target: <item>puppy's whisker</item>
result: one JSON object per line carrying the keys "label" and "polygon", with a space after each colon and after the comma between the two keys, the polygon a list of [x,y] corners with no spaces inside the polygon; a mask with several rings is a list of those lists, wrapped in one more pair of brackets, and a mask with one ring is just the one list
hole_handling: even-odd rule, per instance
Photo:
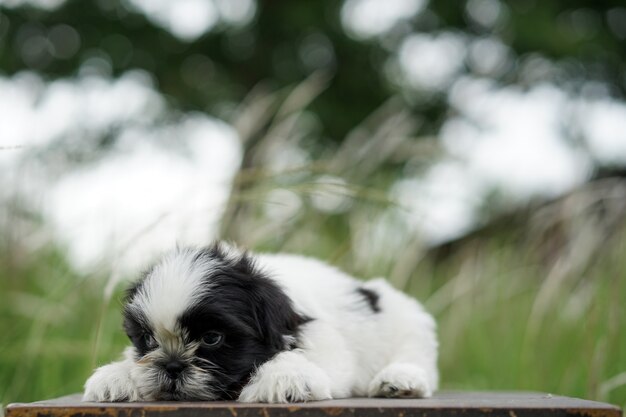
{"label": "puppy's whisker", "polygon": [[220,367],[215,363],[205,358],[198,357],[194,359],[198,362],[200,362],[209,366]]}
{"label": "puppy's whisker", "polygon": [[217,368],[207,369],[209,370],[205,369],[195,366],[196,365],[191,365],[192,369],[193,369],[207,376],[213,377],[214,374],[231,380],[232,376],[225,373],[221,370]]}

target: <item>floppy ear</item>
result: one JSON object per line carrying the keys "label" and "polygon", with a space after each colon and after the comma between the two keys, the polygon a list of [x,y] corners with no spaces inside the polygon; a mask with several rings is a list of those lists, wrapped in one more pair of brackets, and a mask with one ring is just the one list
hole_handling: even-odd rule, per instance
{"label": "floppy ear", "polygon": [[245,291],[251,317],[251,324],[255,332],[263,341],[267,345],[278,350],[283,350],[288,347],[287,341],[292,340],[297,332],[299,326],[311,320],[297,313],[289,297],[267,273],[258,267],[253,256],[246,252],[233,247],[221,244],[217,244],[209,249],[211,256],[227,262],[229,269],[227,274],[236,279],[237,285]]}
{"label": "floppy ear", "polygon": [[300,326],[312,319],[301,315],[296,312],[290,299],[281,288],[268,278],[257,275],[253,297],[253,316],[255,328],[264,342],[278,350],[283,350],[288,347],[287,341],[293,337],[297,332]]}
{"label": "floppy ear", "polygon": [[147,277],[152,271],[154,267],[151,267],[143,272],[138,280],[132,282],[126,290],[124,297],[123,320],[123,328],[129,339],[134,342],[145,332],[141,329],[147,327],[146,319],[139,313],[130,309],[129,305],[141,289]]}

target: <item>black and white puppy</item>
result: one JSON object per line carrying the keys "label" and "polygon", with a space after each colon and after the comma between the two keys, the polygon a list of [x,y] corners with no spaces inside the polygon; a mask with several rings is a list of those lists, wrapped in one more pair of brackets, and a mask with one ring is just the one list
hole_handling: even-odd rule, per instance
{"label": "black and white puppy", "polygon": [[165,256],[138,282],[129,290],[124,313],[124,327],[133,345],[125,350],[125,359],[98,368],[85,384],[84,401],[223,400],[237,399],[244,402],[295,402],[354,396],[429,397],[438,385],[437,344],[434,320],[416,301],[394,289],[382,279],[362,283],[342,272],[317,260],[293,255],[250,254],[225,244],[216,244],[210,247],[178,249]]}

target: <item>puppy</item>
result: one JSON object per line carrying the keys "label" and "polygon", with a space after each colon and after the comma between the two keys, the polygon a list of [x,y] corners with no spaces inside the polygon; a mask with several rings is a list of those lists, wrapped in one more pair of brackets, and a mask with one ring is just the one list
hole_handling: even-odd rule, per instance
{"label": "puppy", "polygon": [[124,328],[133,345],[124,352],[124,359],[98,368],[85,384],[83,401],[225,400],[277,403],[307,401],[358,396],[404,397],[429,397],[438,385],[437,344],[434,320],[416,301],[394,289],[382,279],[362,283],[332,267],[314,259],[291,255],[250,254],[225,244],[216,244],[210,247],[177,249],[165,256],[139,281],[129,289],[124,310]]}

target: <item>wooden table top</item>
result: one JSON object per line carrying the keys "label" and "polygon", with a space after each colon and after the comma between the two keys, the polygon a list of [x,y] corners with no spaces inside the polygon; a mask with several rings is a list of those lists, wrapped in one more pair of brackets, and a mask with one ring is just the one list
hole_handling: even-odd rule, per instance
{"label": "wooden table top", "polygon": [[515,392],[439,392],[431,399],[402,399],[354,398],[291,404],[251,404],[232,402],[177,402],[97,403],[81,402],[79,394],[48,400],[31,403],[19,403],[8,405],[5,417],[193,417],[203,416],[218,417],[420,417],[475,417],[479,416],[500,417],[622,417],[621,408],[608,404],[541,393]]}

